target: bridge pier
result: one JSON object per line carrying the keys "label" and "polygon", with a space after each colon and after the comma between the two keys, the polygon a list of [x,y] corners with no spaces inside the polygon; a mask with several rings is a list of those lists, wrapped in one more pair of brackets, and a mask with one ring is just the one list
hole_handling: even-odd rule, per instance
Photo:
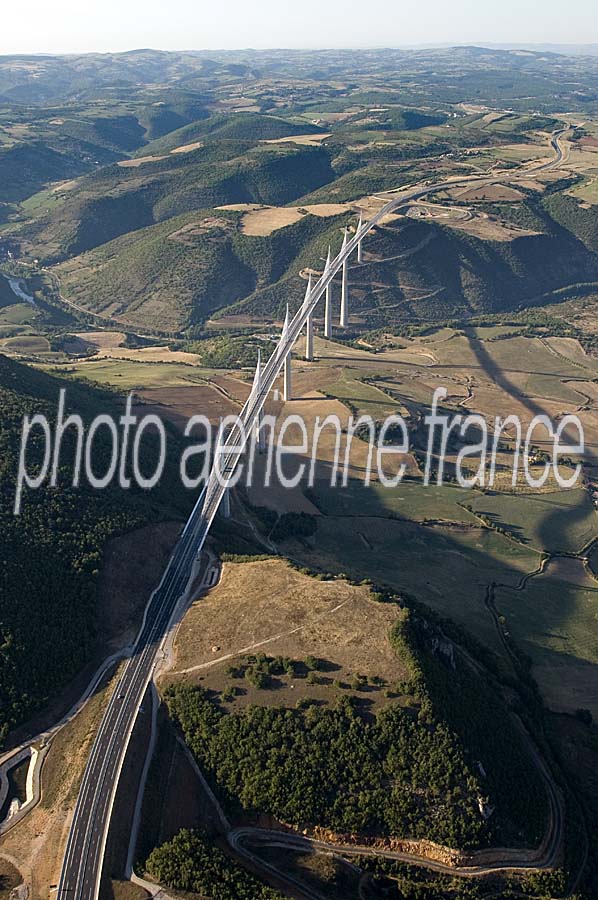
{"label": "bridge pier", "polygon": [[305,355],[307,361],[313,361],[314,355],[314,347],[313,324],[313,315],[311,314],[307,317],[306,326],[306,351]]}
{"label": "bridge pier", "polygon": [[[314,356],[313,349],[313,313],[307,316],[306,321],[306,334],[305,357],[307,361],[312,361]],[[308,306],[311,298],[312,288],[312,275],[310,271],[308,278],[308,283],[303,304],[304,308]]]}
{"label": "bridge pier", "polygon": [[223,518],[227,519],[231,517],[230,489],[228,487],[224,492],[222,499],[220,508]]}
{"label": "bridge pier", "polygon": [[326,287],[325,300],[325,308],[324,331],[324,336],[329,339],[332,337],[332,285],[330,284]]}
{"label": "bridge pier", "polygon": [[346,258],[343,263],[342,270],[341,302],[340,315],[340,327],[345,329],[348,325],[348,311],[349,307],[348,286],[348,264]]}
{"label": "bridge pier", "polygon": [[[348,283],[348,259],[344,259],[342,266],[341,299],[340,316],[340,327],[345,329],[348,325],[349,309],[349,298],[348,294],[349,290]],[[345,229],[342,247],[343,250],[347,244],[348,236],[348,231]]]}
{"label": "bridge pier", "polygon": [[[325,293],[325,304],[324,327],[324,336],[329,339],[332,337],[332,283],[327,285]],[[331,265],[331,249],[329,245],[324,271],[326,275]]]}
{"label": "bridge pier", "polygon": [[257,418],[256,425],[256,437],[257,447],[258,453],[262,453],[265,451],[266,445],[264,430],[263,426],[264,422],[264,414],[263,409],[261,409]]}
{"label": "bridge pier", "polygon": [[[265,438],[263,430],[264,411],[262,406],[258,413],[255,425],[255,440],[258,452],[261,453],[265,450]],[[252,391],[256,396],[260,394],[261,388],[261,352],[258,347],[258,355]]]}
{"label": "bridge pier", "polygon": [[283,399],[286,403],[292,399],[291,363],[291,352],[290,349],[284,361],[283,378]]}

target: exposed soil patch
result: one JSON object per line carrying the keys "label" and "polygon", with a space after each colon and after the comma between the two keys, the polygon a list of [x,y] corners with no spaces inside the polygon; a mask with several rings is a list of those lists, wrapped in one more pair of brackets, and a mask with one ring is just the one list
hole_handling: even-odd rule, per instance
{"label": "exposed soil patch", "polygon": [[478,200],[495,201],[522,200],[523,196],[521,192],[512,187],[497,184],[480,187],[474,187],[464,191],[460,190],[452,192],[455,197],[461,200],[474,201]]}
{"label": "exposed soil patch", "polygon": [[183,363],[191,365],[198,365],[200,358],[197,354],[185,351],[174,351],[166,346],[160,346],[135,349],[128,349],[117,346],[103,349],[93,359],[106,358],[128,360],[138,362],[160,362]]}
{"label": "exposed soil patch", "polygon": [[120,346],[125,337],[124,332],[112,331],[97,331],[93,332],[79,332],[74,335],[89,344],[96,346],[101,349],[107,349]]}
{"label": "exposed soil patch", "polygon": [[[389,631],[403,613],[399,605],[372,600],[369,587],[351,585],[342,579],[321,581],[295,570],[283,559],[271,559],[245,563],[225,563],[220,583],[194,604],[185,616],[175,642],[176,664],[165,680],[170,681],[183,675],[185,679],[202,680],[202,685],[219,691],[236,684],[242,688],[231,705],[235,707],[255,703],[262,705],[293,705],[304,695],[325,703],[338,692],[350,690],[356,674],[383,679],[380,685],[364,685],[356,694],[367,707],[384,700],[383,687],[405,677],[406,669],[390,645]],[[259,689],[244,680],[232,679],[227,669],[248,654],[257,652],[299,660],[312,656],[324,661],[314,678],[283,676],[274,680],[270,690]]]}
{"label": "exposed soil patch", "polygon": [[22,883],[22,879],[20,874],[16,868],[9,862],[0,856],[0,900],[9,900],[12,890]]}
{"label": "exposed soil patch", "polygon": [[153,590],[157,587],[181,527],[180,523],[172,522],[156,525],[150,525],[108,542],[100,575],[98,617],[105,639],[111,647],[122,646],[133,638],[142,612]]}
{"label": "exposed soil patch", "polygon": [[188,153],[198,149],[203,146],[203,141],[198,141],[193,143],[182,145],[170,151],[172,155],[173,154]]}
{"label": "exposed soil patch", "polygon": [[320,132],[315,134],[302,134],[286,136],[281,138],[269,139],[263,141],[263,143],[269,144],[292,143],[309,146],[316,146],[320,144],[329,137],[332,137],[330,133],[321,134]]}
{"label": "exposed soil patch", "polygon": [[233,399],[229,398],[215,387],[209,384],[164,388],[154,388],[140,391],[139,396],[145,401],[141,411],[143,414],[153,411],[171,422],[178,428],[182,430],[193,415],[200,414],[207,416],[211,421],[218,421],[219,417],[239,413],[239,406]]}
{"label": "exposed soil patch", "polygon": [[162,155],[160,156],[151,156],[141,157],[119,161],[117,165],[122,168],[136,168],[147,163],[159,161],[168,158]]}

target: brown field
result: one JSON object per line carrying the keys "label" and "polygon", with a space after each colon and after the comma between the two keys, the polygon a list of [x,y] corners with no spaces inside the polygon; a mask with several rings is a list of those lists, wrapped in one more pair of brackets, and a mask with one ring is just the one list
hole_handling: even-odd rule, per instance
{"label": "brown field", "polygon": [[[527,236],[537,233],[502,221],[495,216],[482,212],[455,207],[419,203],[413,205],[409,211],[409,217],[418,219],[417,211],[422,210],[421,217],[425,220],[438,220],[444,225],[468,232],[483,240],[500,241],[511,241],[518,237]],[[459,199],[473,200],[490,198],[475,197],[459,193]],[[477,192],[482,195],[483,190]],[[446,199],[450,199],[448,193]]]}
{"label": "brown field", "polygon": [[567,162],[567,168],[577,171],[584,171],[598,167],[598,147],[585,145],[582,149],[572,144]]}
{"label": "brown field", "polygon": [[[124,168],[136,168],[147,163],[160,161],[168,158],[168,155],[162,155],[139,157],[118,161],[117,166]],[[170,150],[170,154],[182,154],[191,152],[202,147],[204,142],[198,141],[193,143],[182,145],[174,149]]]}
{"label": "brown field", "polygon": [[310,655],[327,661],[328,676],[322,674],[322,684],[309,684],[302,678],[287,679],[271,691],[261,691],[244,684],[246,692],[233,703],[294,704],[300,696],[323,697],[330,694],[330,686],[333,679],[345,680],[355,673],[383,677],[389,684],[405,677],[406,671],[390,645],[387,634],[402,613],[398,605],[373,601],[367,586],[353,586],[342,580],[320,581],[298,572],[281,558],[244,563],[225,563],[220,583],[192,605],[182,623],[175,641],[175,668],[168,673],[168,679],[183,677],[202,681],[204,686],[220,689],[230,682],[226,667],[248,654],[262,652],[269,656],[281,655],[301,660]]}
{"label": "brown field", "polygon": [[562,337],[549,337],[544,339],[546,345],[561,355],[578,362],[592,364],[586,352],[577,339]]}
{"label": "brown field", "polygon": [[310,146],[317,146],[325,140],[331,137],[331,133],[321,134],[301,134],[288,136],[276,139],[270,139],[262,141],[262,143],[270,144],[291,143]]}
{"label": "brown field", "polygon": [[268,207],[246,212],[241,221],[241,229],[243,233],[254,236],[266,236],[278,229],[293,224],[301,219],[303,215],[297,208],[287,208]]}
{"label": "brown field", "polygon": [[548,180],[546,176],[550,172],[542,174],[545,176],[543,181],[540,177],[534,180],[533,178],[519,179],[515,182],[519,187],[540,192],[545,191]]}
{"label": "brown field", "polygon": [[136,168],[147,163],[159,161],[168,158],[161,154],[160,156],[148,156],[122,160],[117,163],[118,166],[124,168]]}
{"label": "brown field", "polygon": [[277,229],[285,227],[298,221],[305,215],[305,211],[317,216],[324,217],[338,215],[347,211],[350,205],[329,203],[330,204],[315,204],[302,207],[254,207],[246,212],[241,221],[241,230],[248,235],[259,236],[267,236]]}
{"label": "brown field", "polygon": [[593,405],[598,403],[598,384],[594,382],[578,381],[573,382],[563,382],[567,384],[587,402],[589,402]]}
{"label": "brown field", "polygon": [[111,331],[89,331],[87,332],[75,332],[74,337],[81,341],[84,345],[96,347],[100,350],[109,350],[119,347],[125,339],[125,335],[123,332]]}
{"label": "brown field", "polygon": [[243,380],[234,374],[221,374],[214,372],[209,377],[209,383],[212,385],[227,397],[239,403],[244,403],[248,396],[251,385],[251,379]]}
{"label": "brown field", "polygon": [[58,192],[66,190],[71,190],[78,185],[79,181],[78,179],[73,179],[62,182],[59,182],[50,189],[54,192]]}
{"label": "brown field", "polygon": [[192,365],[199,365],[200,359],[198,354],[182,351],[172,351],[166,346],[147,347],[136,349],[132,349],[122,348],[118,346],[109,346],[101,349],[94,357],[94,359],[103,358],[120,359],[141,362],[153,362],[184,363]]}
{"label": "brown field", "polygon": [[446,224],[450,226],[470,233],[483,240],[496,241],[511,241],[518,237],[529,236],[537,233],[528,229],[524,229],[510,224],[505,223],[494,217],[483,215],[474,214],[470,220],[449,220]]}
{"label": "brown field", "polygon": [[137,393],[145,403],[140,410],[140,414],[153,411],[171,422],[178,428],[183,430],[188,420],[194,415],[205,415],[212,421],[217,422],[219,417],[239,412],[239,405],[231,398],[226,396],[214,386],[207,383],[203,384],[175,387],[153,388],[143,390]]}
{"label": "brown field", "polygon": [[521,192],[512,187],[497,184],[480,187],[473,187],[465,190],[461,189],[457,189],[450,192],[455,199],[471,201],[481,200],[494,201],[520,200],[524,198]]}
{"label": "brown field", "polygon": [[188,153],[200,148],[204,145],[202,141],[196,141],[198,142],[191,143],[177,147],[170,151],[172,155],[173,154],[184,153]]}

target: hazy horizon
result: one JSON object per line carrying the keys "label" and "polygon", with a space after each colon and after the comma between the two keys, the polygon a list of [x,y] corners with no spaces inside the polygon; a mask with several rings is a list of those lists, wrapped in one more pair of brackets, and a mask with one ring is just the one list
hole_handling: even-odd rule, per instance
{"label": "hazy horizon", "polygon": [[258,8],[250,8],[241,0],[222,0],[215,10],[199,9],[191,0],[182,0],[171,17],[158,0],[132,0],[126,5],[110,0],[92,10],[73,0],[58,0],[50,6],[37,0],[5,9],[0,45],[0,55],[121,52],[149,48],[169,51],[255,49],[369,49],[479,44],[483,46],[504,44],[523,45],[590,45],[598,42],[598,23],[593,2],[582,0],[576,5],[575,17],[566,15],[557,0],[546,0],[540,20],[536,3],[529,0],[504,0],[499,8],[472,0],[463,0],[449,8],[442,0],[431,0],[424,8],[414,0],[408,0],[399,7],[390,0],[371,0],[366,7],[354,1],[329,0],[325,8],[315,0],[305,0],[301,5],[263,0]]}
{"label": "hazy horizon", "polygon": [[598,52],[598,42],[518,42],[512,41],[496,42],[481,40],[393,44],[389,43],[381,44],[340,45],[336,46],[325,44],[318,46],[273,45],[261,47],[249,46],[178,47],[148,46],[139,45],[116,49],[97,49],[93,48],[64,50],[14,50],[10,51],[0,50],[0,57],[23,56],[65,56],[130,54],[147,52],[182,53],[216,53],[294,51],[316,52],[361,50],[365,51],[441,49],[455,47],[477,47],[483,49],[525,49],[542,51],[552,49],[556,52],[562,52],[592,48]]}

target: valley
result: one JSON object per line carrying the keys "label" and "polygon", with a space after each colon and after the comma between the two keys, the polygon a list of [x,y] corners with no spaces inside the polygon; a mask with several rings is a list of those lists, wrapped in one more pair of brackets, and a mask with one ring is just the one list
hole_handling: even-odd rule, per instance
{"label": "valley", "polygon": [[[598,430],[597,66],[574,58],[545,53],[462,47],[454,50],[192,53],[41,57],[20,66],[0,56],[0,484],[3,546],[0,676],[0,739],[7,754],[23,742],[41,751],[40,795],[28,813],[0,834],[0,898],[21,879],[31,900],[46,897],[73,871],[74,896],[93,896],[94,886],[78,877],[88,831],[76,832],[77,814],[108,828],[89,873],[102,900],[142,900],[162,889],[190,898],[389,898],[592,897],[596,888],[598,645],[595,639]],[[229,492],[230,516],[216,517],[199,559],[188,532],[176,540],[198,497],[181,486],[177,465],[190,415],[205,414],[215,430],[222,416],[255,409],[255,364],[269,359],[309,300],[306,290],[373,218],[356,251],[331,282],[330,330],[321,304],[313,313],[312,347],[303,335],[292,341],[293,389],[274,376],[263,409],[278,419],[298,414],[311,432],[327,416],[404,417],[411,440],[400,485],[363,484],[367,445],[359,436],[350,447],[347,484],[334,484],[335,436],[324,430],[317,445],[314,485],[238,487]],[[21,420],[40,409],[52,420],[61,387],[87,422],[100,412],[121,413],[126,393],[134,392],[135,412],[160,416],[173,451],[157,489],[96,491],[67,484],[76,444],[70,439],[59,485],[26,492],[24,517],[10,515]],[[464,440],[448,444],[443,485],[424,484],[425,420],[436,388],[447,388],[444,410],[480,415],[491,429],[496,416],[518,416],[524,430],[536,416],[578,416],[586,441],[560,467],[567,477],[580,465],[580,481],[564,491],[553,474],[537,489],[511,473],[517,434],[511,427],[501,438],[494,481],[461,488],[453,475]],[[540,433],[534,440],[533,472],[540,472],[552,442]],[[128,754],[119,761],[114,746],[123,730]],[[98,789],[109,768],[116,792]],[[148,467],[157,452],[151,439],[143,450]],[[51,729],[70,708],[76,710],[59,731]],[[97,675],[89,700],[75,705]],[[204,520],[190,519],[205,540]]]}

